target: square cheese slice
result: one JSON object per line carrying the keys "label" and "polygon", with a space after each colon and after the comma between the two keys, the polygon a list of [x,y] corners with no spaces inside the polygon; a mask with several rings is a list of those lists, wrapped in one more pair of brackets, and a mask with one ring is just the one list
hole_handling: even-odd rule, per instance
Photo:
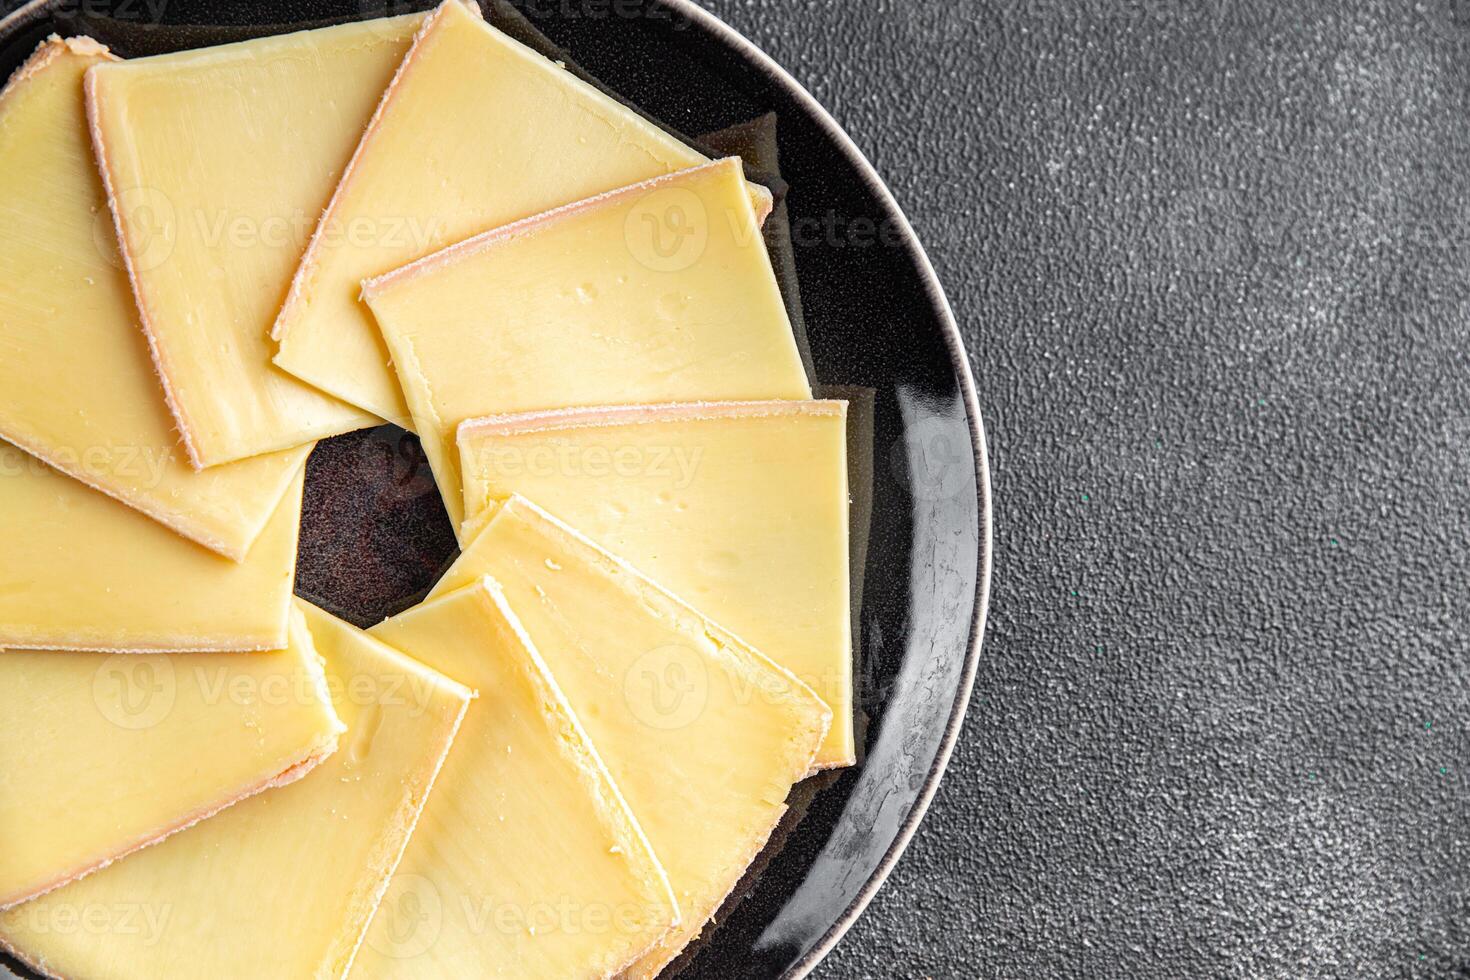
{"label": "square cheese slice", "polygon": [[142,322],[186,445],[196,466],[212,467],[375,424],[377,419],[283,373],[270,362],[276,349],[268,336],[307,241],[424,16],[362,22],[99,66],[87,74],[86,95],[97,153]]}
{"label": "square cheese slice", "polygon": [[472,695],[468,690],[319,611],[303,606],[326,671],[325,685],[346,727],[339,751],[298,783],[256,797],[123,862],[0,916],[0,942],[34,967],[56,976],[141,980],[176,977],[253,980],[257,978],[344,978],[413,828]]}
{"label": "square cheese slice", "polygon": [[[0,652],[0,713],[6,720],[0,739],[0,894],[2,908],[57,888],[193,824],[248,796],[297,780],[336,750],[341,729],[305,622],[294,615],[289,646],[284,651],[246,656],[211,655],[133,656]],[[110,971],[67,971],[69,975],[110,975]]]}
{"label": "square cheese slice", "polygon": [[[516,493],[533,500],[757,648],[813,688],[834,711],[834,723],[816,763],[823,768],[854,763],[846,404],[839,401],[780,401],[581,409],[473,420],[459,427],[459,445],[470,524]],[[461,568],[476,568],[480,560],[472,555]],[[485,547],[471,537],[468,552]]]}
{"label": "square cheese slice", "polygon": [[831,721],[831,710],[797,678],[523,498],[514,497],[499,508],[480,536],[476,572],[494,577],[586,729],[669,874],[682,914],[681,926],[626,974],[636,978],[656,977],[701,932],[762,849],[785,810],[790,788],[810,772]]}
{"label": "square cheese slice", "polygon": [[91,67],[113,61],[105,49],[88,39],[52,40],[43,44],[0,96],[0,302],[0,437],[43,459],[70,476],[116,498],[184,536],[231,558],[242,559],[264,528],[308,454],[309,446],[203,472],[195,472],[181,443],[138,321],[137,308],[117,254],[116,240],[87,131],[82,78]]}
{"label": "square cheese slice", "polygon": [[636,185],[489,233],[365,285],[365,296],[381,327],[452,520],[463,520],[455,428],[468,417],[576,406],[723,399],[809,399],[811,391],[738,160],[731,158]]}
{"label": "square cheese slice", "polygon": [[117,653],[274,650],[285,647],[294,580],[305,467],[299,468],[270,522],[244,562],[233,562],[171,533],[137,512],[62,475],[10,446],[0,446],[0,648],[88,651]]}
{"label": "square cheese slice", "polygon": [[[375,635],[431,665],[471,683],[479,692],[382,911],[377,916],[354,974],[366,978],[514,977],[600,980],[614,976],[664,938],[678,920],[677,907],[664,871],[564,696],[494,583],[485,579],[437,601],[416,608],[375,629]],[[406,913],[427,908],[440,913],[427,918]]]}
{"label": "square cheese slice", "polygon": [[372,316],[359,301],[361,283],[484,230],[631,183],[702,163],[705,157],[584,81],[482,21],[476,7],[448,0],[429,19],[385,97],[311,243],[275,328],[280,366],[328,392],[395,422],[409,415]]}

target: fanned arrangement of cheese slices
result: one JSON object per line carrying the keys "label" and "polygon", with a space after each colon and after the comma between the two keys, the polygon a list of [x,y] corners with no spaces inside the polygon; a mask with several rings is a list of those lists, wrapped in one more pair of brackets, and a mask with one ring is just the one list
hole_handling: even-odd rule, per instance
{"label": "fanned arrangement of cheese slices", "polygon": [[[449,0],[435,10],[127,61],[89,38],[49,38],[0,90],[0,713],[0,946],[42,974],[71,978],[656,978],[714,921],[778,826],[793,786],[817,772],[855,764],[846,402],[816,399],[762,232],[774,200],[735,157],[715,159],[489,23],[474,4]],[[366,632],[293,595],[306,465],[316,441],[390,421],[418,432],[462,550],[425,601]]]}

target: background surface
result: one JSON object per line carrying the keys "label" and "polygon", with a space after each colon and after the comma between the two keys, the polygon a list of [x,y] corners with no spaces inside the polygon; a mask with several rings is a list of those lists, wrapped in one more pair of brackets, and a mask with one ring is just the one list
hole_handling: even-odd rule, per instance
{"label": "background surface", "polygon": [[947,285],[970,347],[994,454],[998,552],[992,621],[969,723],[936,807],[887,889],[817,976],[836,978],[1470,977],[1470,830],[1466,594],[1470,390],[1465,357],[1470,229],[1470,3],[1187,0],[700,0],[787,66],[848,128],[906,207]]}

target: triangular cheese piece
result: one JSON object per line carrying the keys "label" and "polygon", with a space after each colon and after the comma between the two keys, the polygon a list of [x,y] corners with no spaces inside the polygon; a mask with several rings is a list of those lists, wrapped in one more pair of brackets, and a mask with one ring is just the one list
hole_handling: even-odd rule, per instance
{"label": "triangular cheese piece", "polygon": [[0,310],[0,435],[71,476],[128,504],[179,533],[229,557],[242,559],[263,529],[308,455],[309,446],[201,473],[195,472],[180,441],[139,324],[136,306],[116,251],[115,236],[87,132],[82,77],[90,68],[113,60],[103,47],[87,39],[52,39],[20,70],[0,97]]}
{"label": "triangular cheese piece", "polygon": [[737,158],[732,158],[634,186],[490,233],[366,285],[365,295],[394,357],[398,375],[452,520],[463,519],[454,429],[474,416],[577,406],[725,399],[809,399],[811,391]]}
{"label": "triangular cheese piece", "polygon": [[347,401],[394,421],[407,420],[407,408],[371,315],[359,301],[361,283],[487,229],[627,184],[702,163],[708,159],[590,85],[482,21],[475,7],[448,0],[430,18],[386,96],[310,246],[274,332],[281,346],[276,362],[290,372]]}
{"label": "triangular cheese piece", "polygon": [[[664,871],[572,710],[493,581],[483,580],[433,603],[420,606],[375,629],[374,634],[414,656],[477,687],[479,695],[403,862],[395,888],[399,901],[386,903],[376,919],[354,974],[366,978],[516,977],[585,979],[613,977],[659,942],[678,921],[677,907]],[[438,910],[430,919],[403,913],[427,908]]]}
{"label": "triangular cheese piece", "polygon": [[767,841],[783,813],[790,788],[808,774],[831,721],[831,712],[809,688],[741,641],[522,498],[514,497],[500,508],[481,534],[480,573],[494,577],[600,753],[669,874],[684,919],[678,929],[630,970],[628,977],[653,977],[699,935]]}
{"label": "triangular cheese piece", "polygon": [[[92,876],[0,916],[0,942],[41,971],[62,976],[146,980],[169,977],[232,978],[344,978],[416,822],[472,693],[331,617],[302,604],[326,668],[326,685],[346,726],[339,751],[300,782],[250,799],[191,829]],[[224,746],[193,739],[179,742],[180,753],[226,759]],[[59,928],[73,916],[87,928]],[[298,696],[293,689],[276,694],[290,703]]]}
{"label": "triangular cheese piece", "polygon": [[361,22],[100,66],[88,74],[86,87],[96,146],[141,316],[180,428],[195,464],[207,468],[376,424],[375,417],[326,395],[275,368],[269,334],[308,239],[423,17],[415,16]]}
{"label": "triangular cheese piece", "polygon": [[228,560],[172,533],[133,510],[66,477],[10,446],[0,445],[0,648],[95,651],[112,653],[275,650],[285,647],[294,579],[305,467],[299,468],[270,522],[243,563]]}
{"label": "triangular cheese piece", "polygon": [[[834,723],[817,761],[822,768],[850,765],[854,760],[850,596],[846,403],[835,401],[702,404],[588,409],[475,420],[459,427],[459,444],[470,523],[516,493],[535,501],[747,641],[811,686],[834,709]],[[479,567],[481,542],[472,539],[462,569]],[[458,570],[439,585],[442,590],[464,584]]]}
{"label": "triangular cheese piece", "polygon": [[[281,652],[237,656],[181,655],[119,656],[0,652],[0,714],[6,721],[0,740],[0,855],[0,908],[49,891],[183,829],[244,798],[298,779],[336,750],[341,728],[304,620],[294,616],[289,647]],[[67,971],[67,975],[113,975],[111,970]]]}

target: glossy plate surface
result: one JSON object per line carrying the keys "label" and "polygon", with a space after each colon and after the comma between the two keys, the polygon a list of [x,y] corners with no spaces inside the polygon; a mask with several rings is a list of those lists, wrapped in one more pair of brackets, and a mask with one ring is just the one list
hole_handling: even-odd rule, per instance
{"label": "glossy plate surface", "polygon": [[[685,978],[765,978],[804,975],[840,937],[877,890],[919,824],[953,748],[972,686],[985,619],[991,557],[990,490],[983,429],[965,355],[946,298],[907,222],[860,152],[800,86],[731,29],[684,0],[526,0],[508,5],[484,4],[493,19],[529,40],[539,33],[581,69],[656,119],[684,133],[709,134],[774,113],[780,151],[778,187],[787,187],[789,245],[775,244],[777,263],[794,265],[811,366],[822,394],[854,403],[855,558],[861,590],[858,735],[864,758],[856,769],[811,780],[795,792],[789,817],[718,923],[672,973]],[[400,430],[386,428],[333,440],[320,446],[309,467],[298,592],[365,626],[416,602],[454,555],[454,540],[418,443]],[[138,56],[425,8],[430,4],[376,0],[281,2],[263,0],[38,0],[0,20],[0,75],[8,75],[48,33],[90,34],[125,56]]]}

